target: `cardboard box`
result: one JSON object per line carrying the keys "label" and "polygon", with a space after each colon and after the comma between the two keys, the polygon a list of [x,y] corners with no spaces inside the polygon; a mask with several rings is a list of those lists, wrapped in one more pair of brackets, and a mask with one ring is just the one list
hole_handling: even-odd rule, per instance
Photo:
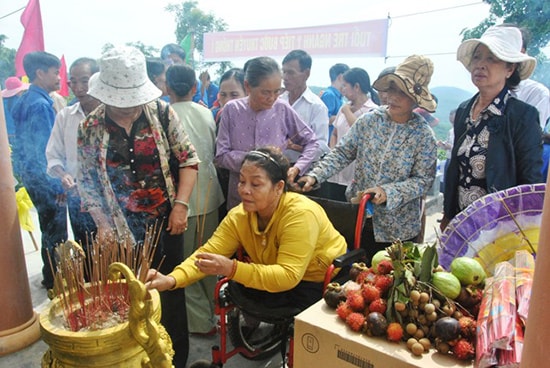
{"label": "cardboard box", "polygon": [[370,337],[353,331],[339,319],[334,310],[330,309],[323,300],[321,300],[295,317],[294,344],[294,368],[344,368],[348,367],[373,368],[407,368],[414,367],[423,368],[456,367],[473,367],[472,362],[459,361],[451,356],[446,356],[438,353],[433,349],[419,357],[413,355],[407,348],[405,343],[392,343],[380,337]]}

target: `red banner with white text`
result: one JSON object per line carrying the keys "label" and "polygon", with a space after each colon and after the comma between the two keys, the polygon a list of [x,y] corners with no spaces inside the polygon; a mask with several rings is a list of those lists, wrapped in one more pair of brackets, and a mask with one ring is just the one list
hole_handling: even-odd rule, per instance
{"label": "red banner with white text", "polygon": [[313,56],[356,56],[385,57],[387,48],[388,19],[375,20],[342,24],[298,28],[234,32],[204,33],[204,62],[225,61],[236,58],[247,58],[260,56],[283,57],[290,51],[296,49],[303,49]]}

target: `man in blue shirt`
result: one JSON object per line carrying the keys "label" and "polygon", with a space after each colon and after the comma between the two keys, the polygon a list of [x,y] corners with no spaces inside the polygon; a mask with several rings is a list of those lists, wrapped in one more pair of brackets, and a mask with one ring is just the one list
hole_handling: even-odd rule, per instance
{"label": "man in blue shirt", "polygon": [[340,108],[341,108],[343,101],[342,91],[343,85],[343,74],[350,69],[348,65],[340,63],[334,65],[329,69],[329,73],[331,84],[320,96],[322,101],[324,102],[328,109],[329,121],[329,141],[333,128],[333,123]]}
{"label": "man in blue shirt", "polygon": [[54,248],[60,243],[67,239],[67,218],[64,193],[60,179],[50,177],[47,173],[47,161],[45,151],[55,119],[55,111],[49,93],[59,89],[60,79],[59,73],[60,61],[56,56],[45,52],[32,52],[24,56],[23,65],[31,84],[27,93],[23,94],[12,110],[16,131],[14,153],[17,162],[22,183],[25,187],[38,213],[39,221],[42,234],[42,243],[41,252],[43,263],[42,273],[43,277],[42,285],[49,289],[53,287],[54,278],[50,261],[55,270]]}

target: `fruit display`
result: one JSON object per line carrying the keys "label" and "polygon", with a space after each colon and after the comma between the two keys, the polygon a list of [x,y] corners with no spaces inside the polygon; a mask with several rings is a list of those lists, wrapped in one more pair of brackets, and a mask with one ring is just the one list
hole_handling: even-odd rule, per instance
{"label": "fruit display", "polygon": [[354,331],[375,337],[383,337],[392,342],[406,342],[407,347],[413,355],[421,355],[435,348],[439,353],[452,355],[460,360],[472,360],[475,356],[476,332],[476,322],[486,278],[485,272],[475,260],[457,258],[456,263],[447,271],[438,265],[436,246],[396,241],[389,248],[374,255],[371,268],[362,263],[354,264],[350,271],[350,280],[342,285],[335,283],[329,284],[323,297],[327,305],[335,310],[338,317]]}

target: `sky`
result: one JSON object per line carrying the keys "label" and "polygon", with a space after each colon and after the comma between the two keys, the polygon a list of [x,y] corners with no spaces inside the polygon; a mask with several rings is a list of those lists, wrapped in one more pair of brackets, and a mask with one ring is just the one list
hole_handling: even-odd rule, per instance
{"label": "sky", "polygon": [[[452,86],[471,91],[475,89],[466,70],[456,59],[456,51],[461,41],[461,30],[475,26],[489,14],[489,7],[480,0],[424,0],[420,1],[402,0],[343,0],[336,2],[321,2],[317,0],[285,0],[267,1],[245,0],[198,0],[198,8],[224,20],[228,26],[228,31],[241,31],[304,27],[356,22],[391,17],[388,34],[387,59],[380,57],[314,57],[311,74],[308,84],[316,86],[329,86],[328,68],[336,63],[345,63],[352,67],[360,67],[367,70],[373,82],[381,70],[388,66],[394,66],[412,54],[425,54],[433,60],[435,68],[430,87],[443,86]],[[102,46],[107,43],[118,44],[140,41],[144,44],[160,48],[167,43],[175,42],[175,16],[165,10],[166,5],[180,2],[168,0],[97,0],[93,1],[73,0],[40,0],[46,51],[61,57],[63,54],[68,64],[82,56],[100,58]],[[20,22],[21,11],[9,16],[4,16],[27,5],[28,0],[2,0],[0,5],[0,33],[8,37],[4,46],[18,49],[24,30]],[[241,67],[245,60],[235,60],[233,65]]]}

